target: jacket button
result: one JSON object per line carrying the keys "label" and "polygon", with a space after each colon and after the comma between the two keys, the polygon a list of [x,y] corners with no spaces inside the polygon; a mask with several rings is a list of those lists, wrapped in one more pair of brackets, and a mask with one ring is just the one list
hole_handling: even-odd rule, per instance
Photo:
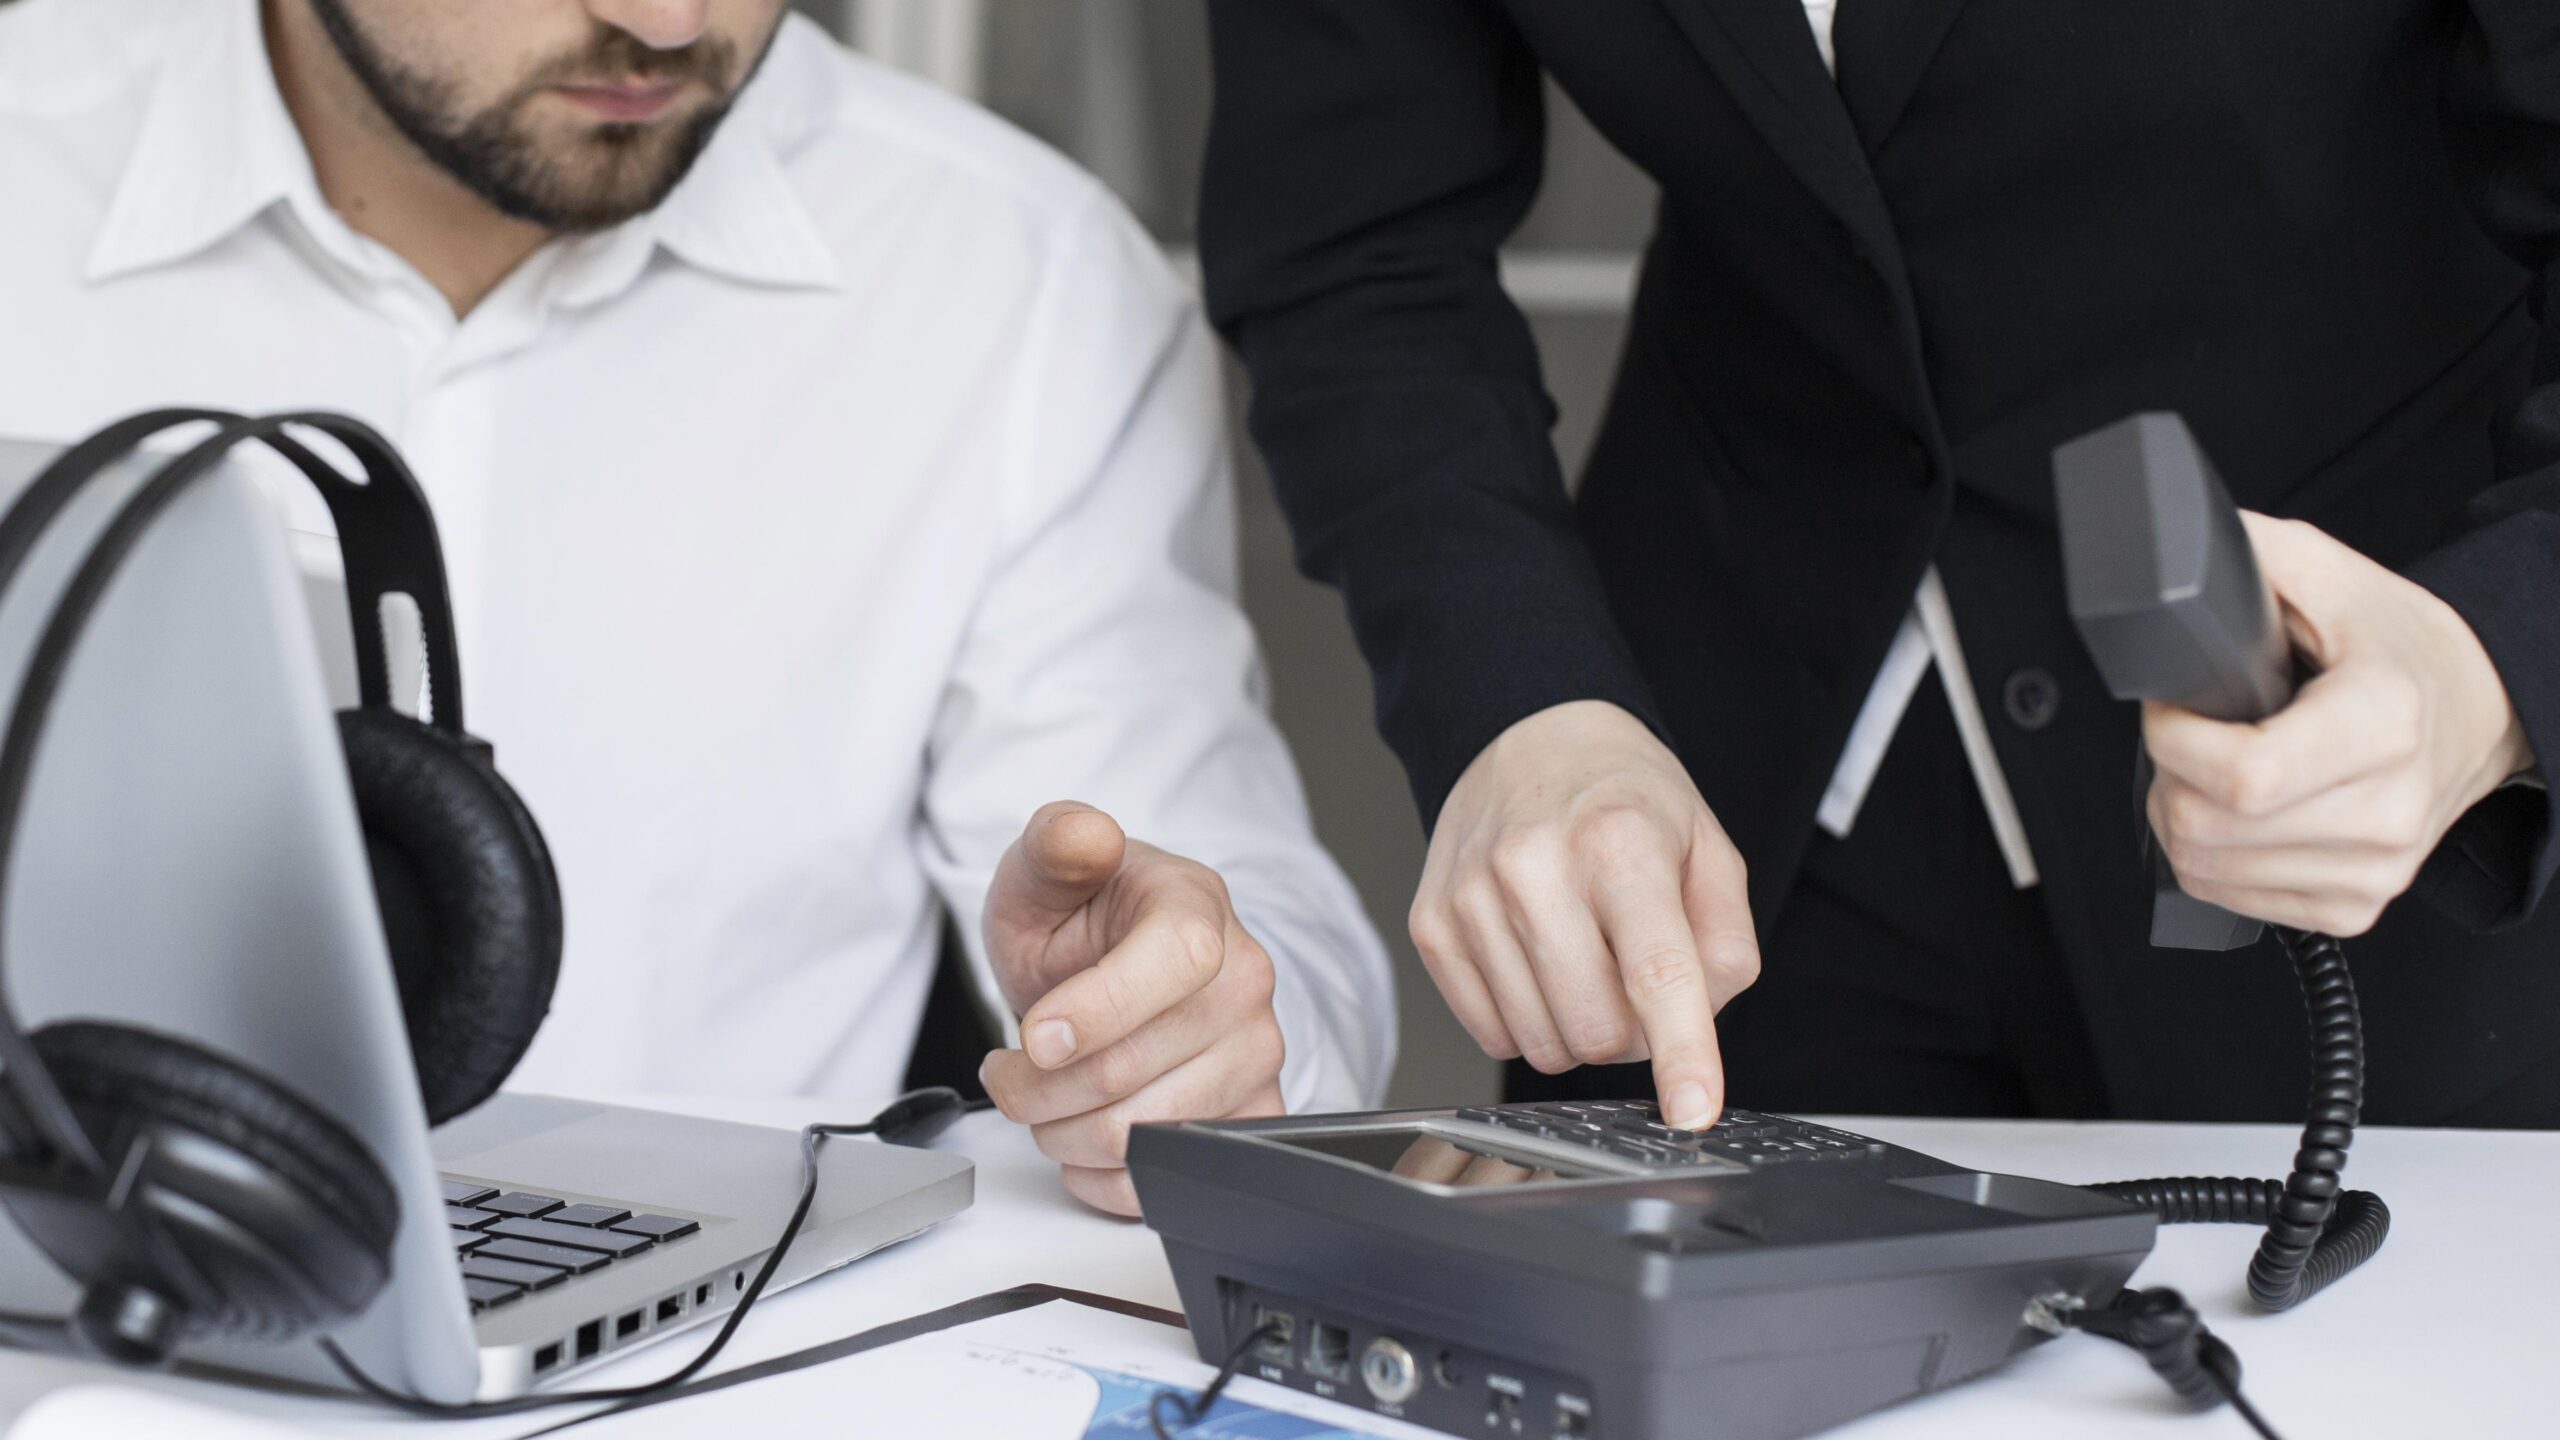
{"label": "jacket button", "polygon": [[2029,732],[2039,731],[2050,725],[2058,713],[2061,698],[2058,683],[2048,671],[2030,666],[2008,675],[2003,688],[2003,702],[2008,717],[2019,729]]}

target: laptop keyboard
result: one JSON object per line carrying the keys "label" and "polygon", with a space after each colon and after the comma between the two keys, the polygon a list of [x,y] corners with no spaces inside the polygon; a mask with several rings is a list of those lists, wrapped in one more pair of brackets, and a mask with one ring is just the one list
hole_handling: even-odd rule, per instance
{"label": "laptop keyboard", "polygon": [[450,1233],[474,1313],[510,1303],[534,1292],[604,1269],[614,1262],[699,1232],[699,1222],[675,1216],[634,1212],[617,1206],[572,1202],[531,1192],[507,1191],[469,1181],[445,1178],[442,1187]]}

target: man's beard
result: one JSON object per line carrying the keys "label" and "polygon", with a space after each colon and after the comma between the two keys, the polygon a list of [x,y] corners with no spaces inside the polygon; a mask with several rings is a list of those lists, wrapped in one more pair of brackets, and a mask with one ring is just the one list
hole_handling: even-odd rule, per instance
{"label": "man's beard", "polygon": [[[385,54],[347,13],[343,0],[310,0],[316,16],[342,57],[392,123],[437,166],[501,213],[559,233],[603,230],[657,207],[686,175],[728,112],[735,91],[723,94],[736,48],[725,40],[707,38],[683,50],[655,51],[624,30],[602,27],[593,46],[573,56],[547,63],[508,97],[471,115],[456,115],[451,85],[404,67]],[[602,124],[548,150],[521,112],[550,85],[600,77],[646,81],[693,80],[708,86],[720,101],[673,125]]]}

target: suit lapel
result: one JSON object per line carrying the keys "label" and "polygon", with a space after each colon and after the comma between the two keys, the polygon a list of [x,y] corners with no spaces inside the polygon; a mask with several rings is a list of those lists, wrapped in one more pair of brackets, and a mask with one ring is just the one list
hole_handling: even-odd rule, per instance
{"label": "suit lapel", "polygon": [[1834,43],[1839,67],[1838,87],[1866,155],[1879,152],[1903,114],[1966,0],[1842,0],[1835,21]]}
{"label": "suit lapel", "polygon": [[1660,0],[1746,114],[1798,176],[1889,269],[1898,268],[1898,246],[1858,134],[1813,40],[1801,0]]}

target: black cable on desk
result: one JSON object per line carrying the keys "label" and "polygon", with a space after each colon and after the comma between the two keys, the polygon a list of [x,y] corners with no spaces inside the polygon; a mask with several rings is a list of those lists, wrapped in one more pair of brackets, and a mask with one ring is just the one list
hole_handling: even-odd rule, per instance
{"label": "black cable on desk", "polygon": [[[1149,1421],[1154,1440],[1174,1440],[1174,1429],[1189,1429],[1204,1423],[1254,1347],[1266,1339],[1284,1339],[1285,1333],[1277,1320],[1266,1320],[1237,1342],[1208,1385],[1196,1399],[1187,1399],[1171,1387],[1160,1389],[1150,1398]],[[1169,1422],[1166,1412],[1170,1409],[1174,1416]]]}

